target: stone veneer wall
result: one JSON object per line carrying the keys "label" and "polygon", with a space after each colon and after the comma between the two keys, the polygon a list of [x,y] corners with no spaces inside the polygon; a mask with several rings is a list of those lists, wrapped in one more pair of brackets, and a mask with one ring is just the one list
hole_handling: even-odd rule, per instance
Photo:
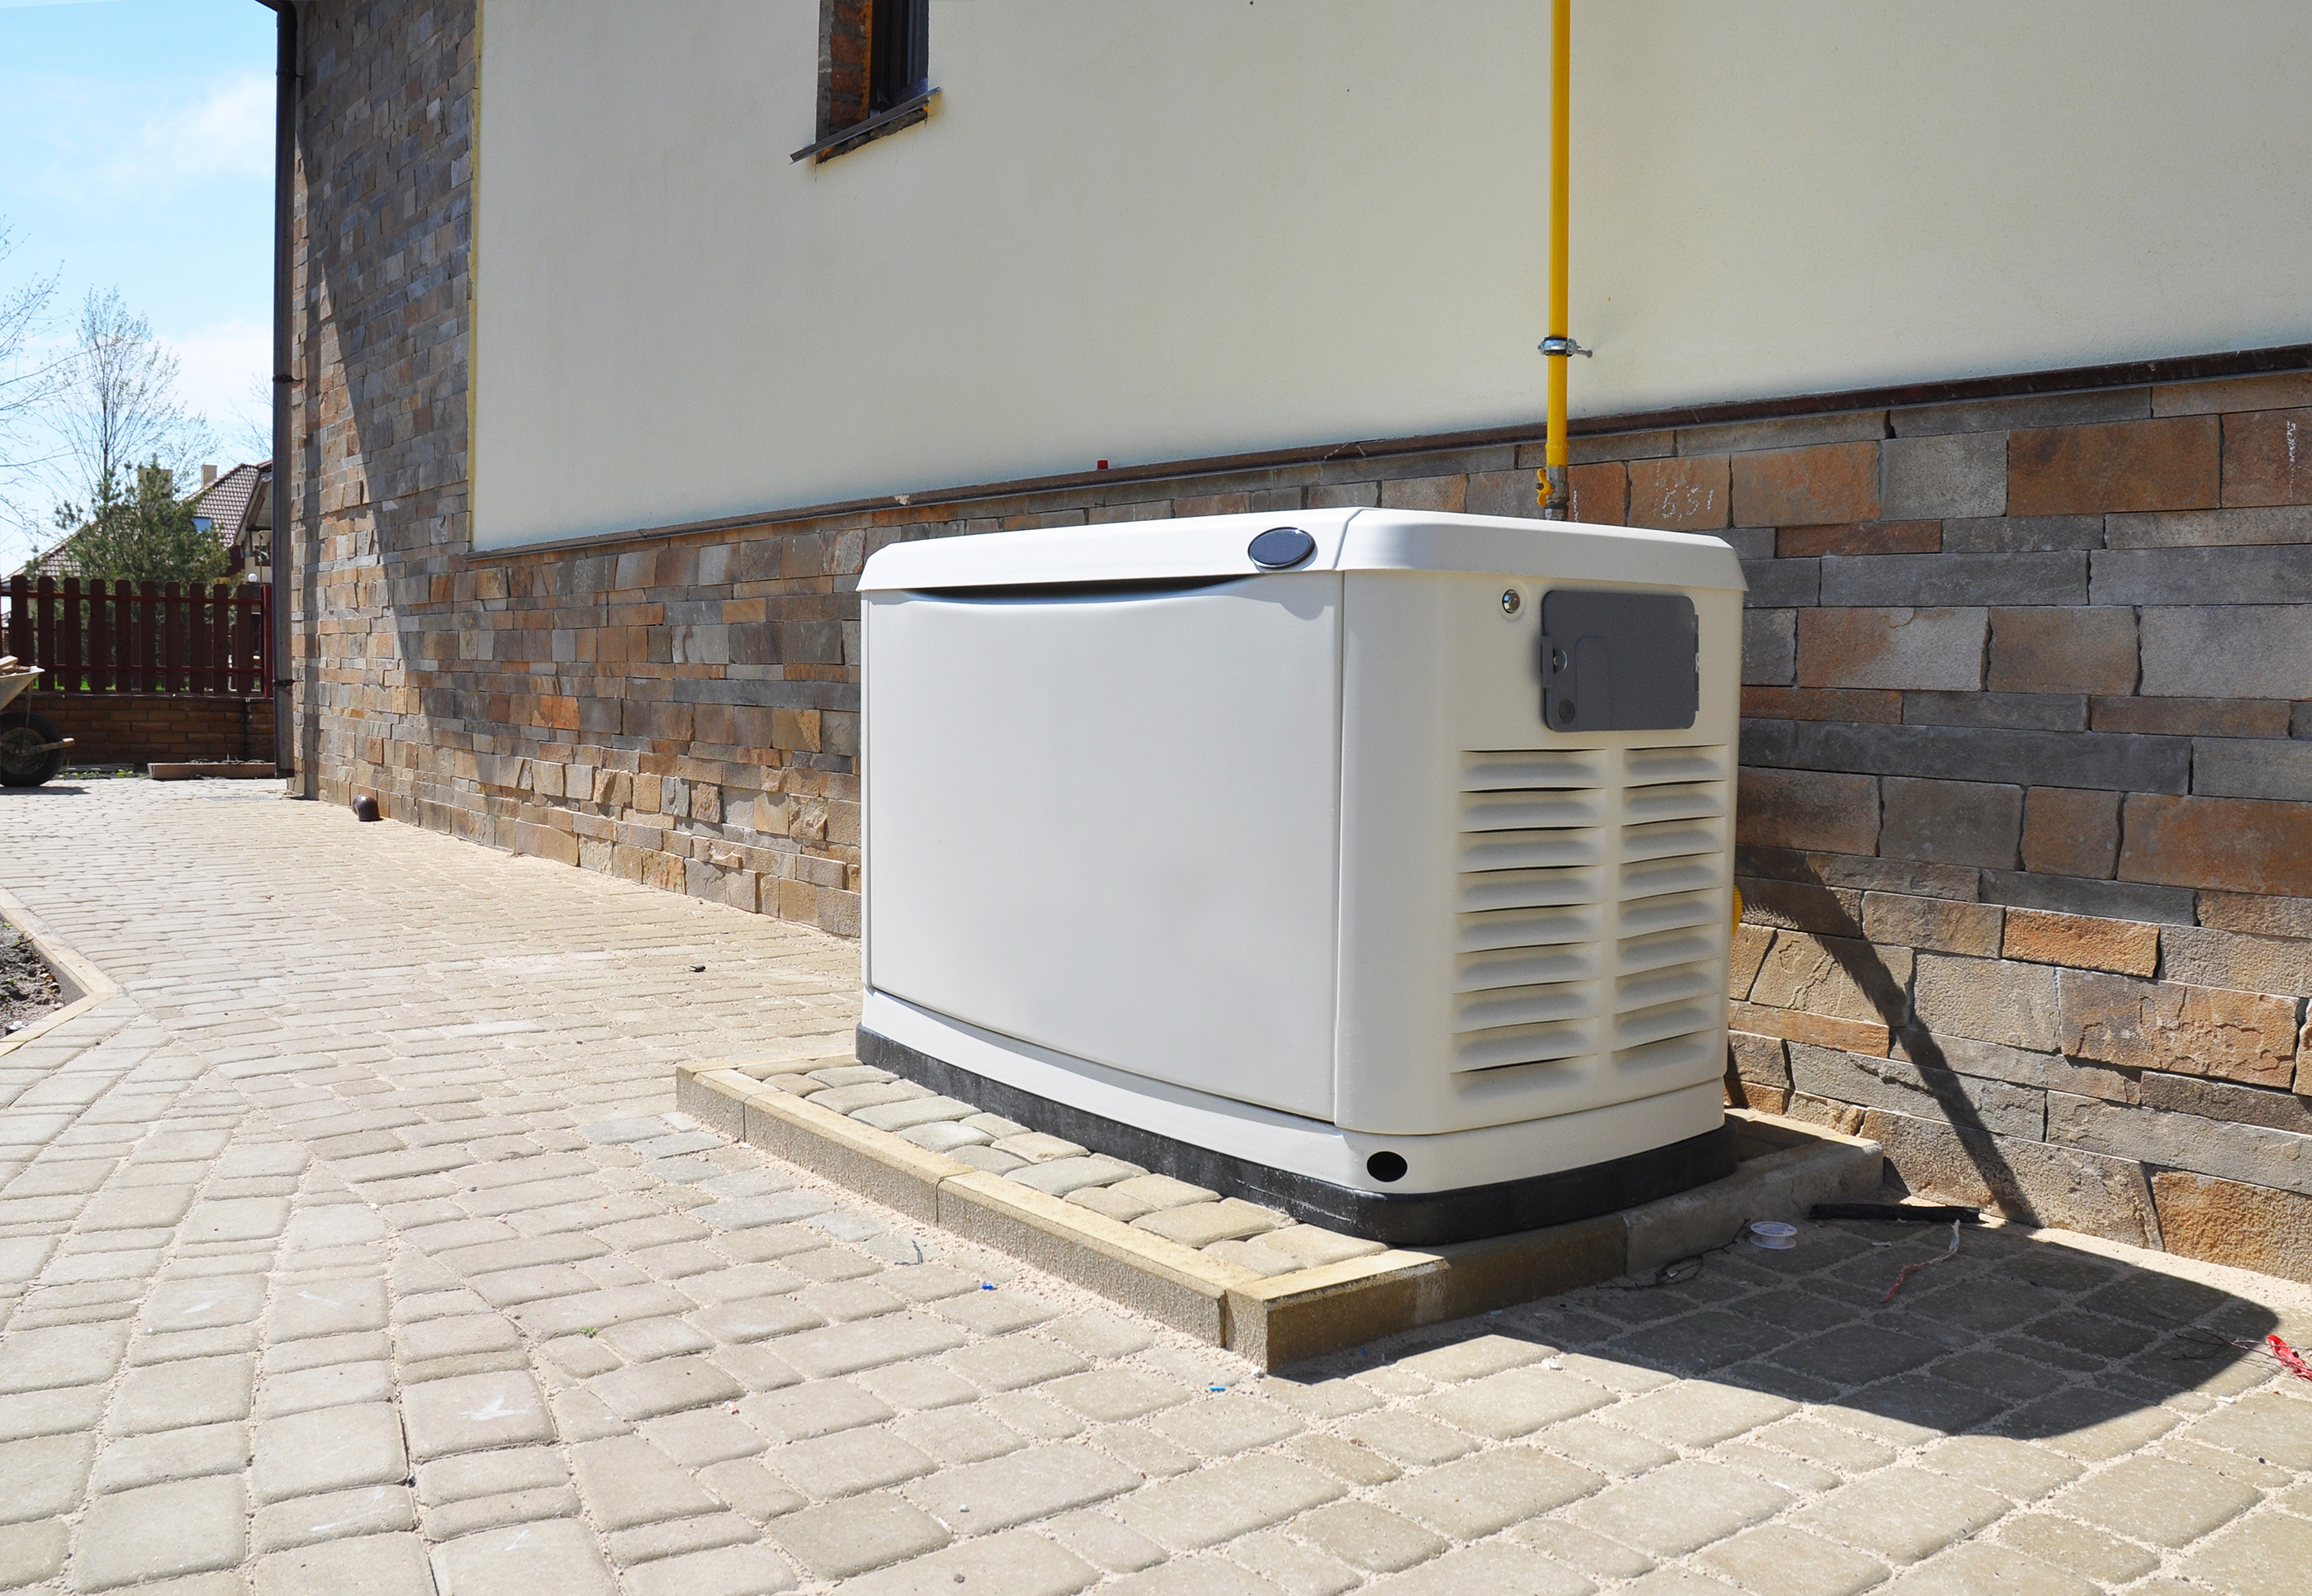
{"label": "stone veneer wall", "polygon": [[2312,1279],[2312,374],[2296,373],[1941,405],[1576,440],[1585,517],[1717,532],[1738,546],[1749,581],[1738,867],[1747,910],[1736,943],[1731,1090],[1742,1101],[1878,1137],[1908,1181],[2071,1228]]}
{"label": "stone veneer wall", "polygon": [[[1578,438],[1575,510],[1582,518],[1716,531],[1740,548],[1751,578],[1739,862],[1749,912],[1737,943],[1732,1094],[1755,1105],[1864,1130],[1912,1183],[2074,1229],[2312,1277],[2312,378],[2304,373]],[[895,539],[1226,512],[1368,504],[1531,516],[1534,443],[1390,454],[1348,447],[1324,462],[1071,486],[557,550],[473,556],[465,550],[466,346],[474,69],[469,3],[320,0],[305,5],[298,237],[295,603],[301,769],[317,797],[373,792],[393,819],[849,934],[859,917],[855,579],[868,553]]]}

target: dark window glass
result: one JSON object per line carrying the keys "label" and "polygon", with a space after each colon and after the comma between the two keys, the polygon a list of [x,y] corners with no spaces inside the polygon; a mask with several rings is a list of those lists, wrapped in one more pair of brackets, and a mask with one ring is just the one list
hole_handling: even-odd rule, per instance
{"label": "dark window glass", "polygon": [[926,46],[928,0],[822,0],[819,138],[824,139],[925,92],[929,86]]}
{"label": "dark window glass", "polygon": [[879,113],[924,92],[928,88],[926,40],[928,0],[872,0],[872,24],[871,37],[871,91],[869,115]]}

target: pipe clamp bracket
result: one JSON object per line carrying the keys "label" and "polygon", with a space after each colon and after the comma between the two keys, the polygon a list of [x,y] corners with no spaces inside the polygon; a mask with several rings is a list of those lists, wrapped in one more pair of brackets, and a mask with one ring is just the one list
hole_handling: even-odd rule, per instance
{"label": "pipe clamp bracket", "polygon": [[1544,339],[1537,347],[1546,357],[1566,357],[1574,355],[1591,357],[1595,351],[1579,345],[1572,337],[1551,337]]}

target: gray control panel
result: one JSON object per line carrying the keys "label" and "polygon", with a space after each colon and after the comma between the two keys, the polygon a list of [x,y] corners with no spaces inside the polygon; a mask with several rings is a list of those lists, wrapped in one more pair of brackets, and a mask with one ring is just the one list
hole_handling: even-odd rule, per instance
{"label": "gray control panel", "polygon": [[1688,729],[1697,717],[1699,696],[1697,619],[1694,604],[1685,595],[1593,590],[1555,590],[1545,595],[1542,607],[1542,719],[1551,730],[1564,732]]}

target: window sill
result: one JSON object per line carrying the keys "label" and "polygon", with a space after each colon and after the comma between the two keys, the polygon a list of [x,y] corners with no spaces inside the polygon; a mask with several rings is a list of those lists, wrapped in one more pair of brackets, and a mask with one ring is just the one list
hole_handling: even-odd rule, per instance
{"label": "window sill", "polygon": [[928,119],[928,104],[941,92],[935,86],[865,120],[841,130],[793,153],[790,161],[797,162],[809,159],[819,163],[863,145]]}

